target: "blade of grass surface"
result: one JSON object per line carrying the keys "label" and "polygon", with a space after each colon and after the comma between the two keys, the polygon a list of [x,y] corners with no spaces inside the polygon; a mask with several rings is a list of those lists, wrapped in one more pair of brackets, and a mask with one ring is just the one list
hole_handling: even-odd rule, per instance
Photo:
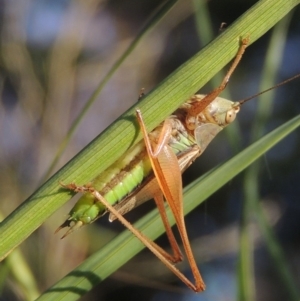
{"label": "blade of grass surface", "polygon": [[[144,248],[143,244],[128,231],[125,231],[116,238],[86,260],[81,265],[66,276],[37,299],[40,301],[45,300],[49,301],[54,300],[75,300],[84,294],[97,284],[101,282]],[[211,171],[194,182],[185,189],[184,202],[184,212],[187,214],[206,199],[210,195],[221,187],[266,152],[290,133],[300,126],[300,115],[299,115],[265,136],[225,163]],[[135,226],[148,236],[149,238],[154,240],[164,232],[164,228],[156,208],[138,221]],[[167,211],[170,222],[173,226],[174,222],[169,209]]]}
{"label": "blade of grass surface", "polygon": [[69,142],[76,130],[82,120],[92,105],[97,99],[105,86],[111,78],[128,56],[132,53],[139,43],[145,36],[170,10],[174,6],[178,0],[172,0],[166,2],[157,12],[145,25],[140,32],[124,52],[121,56],[113,65],[106,75],[101,81],[98,86],[93,93],[86,103],[78,116],[74,121],[70,128],[70,129],[65,138],[60,145],[55,155],[53,160],[45,174],[44,178],[42,182],[48,178],[51,174],[59,159],[66,148]]}
{"label": "blade of grass surface", "polygon": [[[105,77],[101,81],[91,97],[87,101],[83,109],[77,118],[73,123],[69,132],[64,139],[59,147],[54,159],[44,177],[44,179],[40,179],[40,183],[42,183],[49,177],[61,155],[65,149],[78,126],[88,110],[95,101],[106,84],[124,61],[134,50],[142,39],[163,17],[174,5],[179,0],[168,0],[163,2],[157,10],[148,21],[146,19],[145,25],[121,56],[110,69]],[[0,267],[0,278],[5,283],[8,272],[7,269],[10,268],[10,273],[8,273],[14,277],[15,284],[20,290],[25,300],[34,300],[40,295],[34,284],[34,279],[26,268],[24,260],[22,261],[20,250],[15,250],[10,255],[2,266],[6,265],[6,269]],[[60,77],[55,76],[57,69],[55,66],[65,65],[66,53],[70,54],[68,56],[70,62],[81,52],[82,40],[80,40],[81,34],[79,32],[73,42],[68,44],[68,47],[65,47],[66,30],[63,28],[57,38],[51,52],[52,53],[49,60],[49,81],[50,89],[54,87],[54,91],[56,89],[52,79],[55,78],[54,82],[60,81]],[[91,1],[87,4],[89,13],[93,14],[95,11],[93,5],[96,5],[95,1]],[[90,15],[85,12],[85,18],[89,19]],[[71,69],[66,68],[65,68],[70,76]],[[85,24],[86,26],[87,23],[81,21],[81,25]],[[61,73],[60,76],[65,76],[65,73]],[[66,19],[68,19],[68,12],[67,14]],[[78,43],[74,43],[75,39]],[[2,284],[0,280],[0,288]]]}
{"label": "blade of grass surface", "polygon": [[[2,294],[2,289],[9,276],[15,279],[16,285],[20,291],[20,294],[23,295],[24,300],[33,300],[37,298],[40,294],[37,283],[31,270],[25,258],[20,250],[16,248],[11,254],[5,261],[0,263],[0,297]],[[2,212],[0,212],[0,220],[4,219],[3,218]]]}
{"label": "blade of grass surface", "polygon": [[[59,180],[68,183],[74,181],[79,185],[89,182],[110,165],[131,146],[141,138],[135,120],[133,107],[115,121],[112,125],[96,138],[85,148],[42,186],[0,224],[1,241],[0,252],[1,260],[36,229],[47,218],[70,198],[69,193],[59,188]],[[218,71],[233,58],[237,51],[239,38],[251,35],[251,44],[274,25],[296,5],[299,4],[300,0],[277,0],[275,1],[260,1],[239,18],[235,23],[211,43],[179,68],[168,77],[154,90],[139,102],[138,106],[143,113],[144,120],[148,129],[152,129],[175,110],[181,103],[201,87]],[[118,134],[122,128],[122,137]]]}
{"label": "blade of grass surface", "polygon": [[[257,216],[258,203],[260,198],[259,193],[260,188],[258,181],[261,163],[256,161],[245,173],[243,188],[244,192],[244,199],[240,239],[240,250],[238,270],[238,299],[251,301],[256,299],[255,294],[254,259],[251,231],[248,224],[252,221],[253,216]],[[260,91],[272,86],[276,83],[276,76],[281,65],[282,58],[288,30],[292,14],[289,14],[280,22],[274,28],[267,52],[261,80]],[[272,113],[273,101],[275,90],[270,93],[264,94],[259,99],[256,113],[251,131],[252,135],[251,141],[255,141],[263,135],[265,126]],[[295,297],[296,288],[290,289],[293,285],[292,277],[287,277],[288,272],[284,269],[282,277],[285,281],[285,286],[292,298],[291,300],[296,300]],[[272,255],[271,247],[277,245],[276,249],[281,250],[280,245],[274,241],[269,246],[270,238],[276,236],[270,233],[266,240],[267,246]],[[259,224],[265,228],[268,228],[271,233],[273,231],[266,225]],[[260,218],[261,222],[267,220],[264,218]],[[278,267],[277,271],[282,271]],[[265,230],[263,233],[267,233]]]}
{"label": "blade of grass surface", "polygon": [[[209,15],[208,2],[200,0],[195,0],[193,1],[195,8],[196,27],[199,37],[199,39],[204,45],[209,43],[214,37],[213,30],[213,25],[211,19]],[[241,150],[241,140],[235,138],[240,137],[241,133],[238,122],[233,122],[230,127],[225,128],[226,137],[231,148],[234,154]],[[213,87],[217,87],[224,77],[225,75],[225,70],[220,70],[210,81]],[[222,92],[222,97],[228,99],[232,99],[230,91],[230,84],[229,87]]]}

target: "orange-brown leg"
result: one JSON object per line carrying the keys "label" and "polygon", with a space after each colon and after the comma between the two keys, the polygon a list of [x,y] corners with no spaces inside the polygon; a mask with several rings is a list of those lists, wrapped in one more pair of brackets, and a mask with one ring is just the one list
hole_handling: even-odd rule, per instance
{"label": "orange-brown leg", "polygon": [[[195,291],[204,291],[205,286],[193,255],[188,238],[185,226],[183,210],[182,189],[181,171],[176,156],[168,145],[168,143],[172,130],[172,125],[170,120],[165,120],[158,143],[153,149],[140,111],[137,109],[137,116],[143,135],[148,154],[158,183],[175,218],[178,229],[180,233],[186,254],[195,280],[195,284],[186,279],[184,283]],[[185,277],[179,272],[182,276],[180,278]]]}
{"label": "orange-brown leg", "polygon": [[196,105],[195,105],[190,109],[189,114],[191,116],[196,116],[206,108],[225,88],[232,74],[236,68],[242,57],[245,51],[245,50],[249,43],[249,37],[247,37],[243,39],[242,38],[240,47],[230,68],[225,76],[222,81],[219,87],[218,87],[208,94]]}
{"label": "orange-brown leg", "polygon": [[197,293],[199,290],[169,261],[172,261],[172,256],[170,255],[154,242],[151,240],[128,222],[113,206],[106,201],[106,200],[98,191],[91,187],[81,186],[77,186],[72,183],[72,185],[66,185],[63,187],[73,190],[77,192],[88,192],[94,195],[94,197],[108,209],[112,214],[116,216],[119,221],[139,239],[152,253],[156,256],[180,279],[190,288]]}

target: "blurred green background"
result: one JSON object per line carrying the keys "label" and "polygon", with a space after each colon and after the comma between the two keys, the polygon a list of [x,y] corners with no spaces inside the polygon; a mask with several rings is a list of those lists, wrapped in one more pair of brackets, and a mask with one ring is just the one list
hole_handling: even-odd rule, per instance
{"label": "blurred green background", "polygon": [[[102,79],[136,36],[149,17],[158,9],[162,1],[110,0],[29,0],[25,1],[1,0],[0,5],[0,93],[0,209],[3,217],[7,216],[41,184],[67,131]],[[178,2],[159,24],[145,37],[112,77],[82,121],[52,173],[62,166],[128,108],[136,102],[142,87],[146,93],[219,34],[222,22],[226,23],[224,30],[257,1],[212,0],[206,2],[183,0]],[[235,300],[238,283],[236,274],[239,248],[239,229],[244,197],[242,192],[243,174],[223,188],[200,207],[186,217],[187,228],[196,258],[207,286],[206,293],[195,295],[186,291],[179,281],[147,250],[143,252],[80,300]],[[0,264],[0,300],[29,300],[52,285],[123,229],[118,222],[110,223],[104,218],[60,241],[60,236],[52,234],[65,218],[73,203],[69,202],[23,243],[20,248],[37,284],[31,288],[32,295],[27,295],[21,281],[15,277],[18,273],[22,279],[23,268],[19,262],[17,272],[13,272],[14,259],[7,259]],[[265,155],[260,163],[261,169],[258,180],[263,208],[279,242],[296,286],[300,284],[299,260],[300,238],[300,187],[299,132],[295,132]],[[273,32],[269,32],[248,48],[227,88],[232,100],[239,100],[261,91],[261,80],[279,82],[300,72],[299,54],[300,44],[300,12],[298,8],[282,23],[287,32],[281,35],[266,56]],[[256,130],[251,128],[256,112],[256,100],[244,105],[238,117],[242,133],[229,139],[227,133],[222,133],[184,175],[184,183],[188,183],[219,163],[229,158],[246,146]],[[292,294],[281,288],[282,283],[256,224],[254,215],[250,230],[253,239],[255,284],[255,300],[288,300]],[[300,90],[299,79],[275,91],[270,120],[264,124],[267,132],[300,112]],[[151,201],[127,215],[130,221],[136,220],[155,206]],[[217,80],[202,89],[202,93],[208,92],[217,85]],[[269,66],[268,71],[261,75],[267,57]],[[157,241],[168,249],[164,236]],[[280,62],[278,74],[271,68]],[[180,265],[181,269],[189,273],[188,266]],[[206,17],[211,25],[211,35],[207,26]]]}

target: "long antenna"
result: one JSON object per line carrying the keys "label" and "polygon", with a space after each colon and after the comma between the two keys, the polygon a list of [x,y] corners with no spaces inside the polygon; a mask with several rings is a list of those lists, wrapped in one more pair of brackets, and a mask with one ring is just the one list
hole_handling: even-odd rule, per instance
{"label": "long antenna", "polygon": [[239,103],[237,104],[243,104],[249,100],[250,100],[261,95],[262,94],[266,93],[267,92],[283,85],[295,79],[300,77],[300,74],[298,74],[294,76],[277,84],[276,85],[261,92],[252,96],[247,98],[237,102]]}

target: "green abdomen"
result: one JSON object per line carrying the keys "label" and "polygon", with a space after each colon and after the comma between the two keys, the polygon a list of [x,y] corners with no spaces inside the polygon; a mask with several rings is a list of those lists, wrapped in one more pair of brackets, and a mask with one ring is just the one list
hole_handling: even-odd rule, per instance
{"label": "green abdomen", "polygon": [[113,205],[120,201],[130,193],[138,186],[142,183],[145,178],[152,172],[151,164],[146,151],[143,141],[132,148],[122,157],[100,175],[93,181],[93,185],[108,202]]}
{"label": "green abdomen", "polygon": [[[102,196],[112,205],[114,205],[121,201],[143,183],[144,179],[152,173],[152,167],[143,141],[142,141],[132,148],[123,156],[100,175],[93,180],[92,186],[99,191]],[[79,200],[71,211],[69,219],[76,221],[80,220],[85,224],[90,223],[102,215],[106,212],[105,206],[95,200],[95,198],[89,193],[85,193]],[[170,145],[176,155],[188,151],[189,148],[195,144],[194,139],[186,134],[187,133],[181,134],[176,135],[176,139],[170,139]]]}

